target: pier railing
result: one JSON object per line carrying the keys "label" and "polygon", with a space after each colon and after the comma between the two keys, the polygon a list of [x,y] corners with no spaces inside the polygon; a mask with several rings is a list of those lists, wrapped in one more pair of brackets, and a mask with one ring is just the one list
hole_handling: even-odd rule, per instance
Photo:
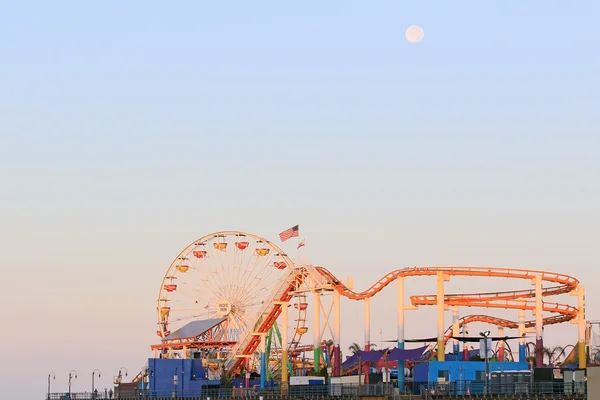
{"label": "pier railing", "polygon": [[439,383],[431,384],[425,383],[420,386],[420,393],[423,397],[428,399],[445,398],[496,398],[551,399],[555,398],[566,399],[586,399],[587,393],[587,382],[569,382],[565,383],[549,382],[524,382],[502,383],[486,383],[482,381],[457,381],[455,382]]}
{"label": "pier railing", "polygon": [[413,392],[408,388],[401,393],[395,385],[382,383],[376,384],[337,384],[290,386],[285,389],[278,387],[265,389],[253,388],[227,388],[205,387],[201,390],[156,391],[142,390],[108,393],[102,392],[94,396],[90,393],[67,393],[53,393],[49,396],[44,396],[46,400],[170,400],[177,399],[212,400],[229,399],[270,400],[291,399],[314,400],[332,399],[341,400],[354,400],[362,398],[397,400],[414,399],[420,400],[485,398],[492,399],[518,398],[523,399],[552,399],[579,400],[586,399],[587,391],[587,382],[554,383],[550,382],[519,382],[507,384],[486,383],[478,381],[458,381],[446,383],[413,383]]}
{"label": "pier railing", "polygon": [[[202,399],[212,400],[225,399],[238,399],[271,400],[295,398],[301,398],[307,400],[333,398],[340,400],[354,400],[361,397],[385,398],[387,393],[390,399],[400,399],[398,388],[391,385],[381,384],[337,384],[315,385],[290,385],[285,389],[278,387],[264,389],[254,388],[223,388],[205,387],[201,390],[175,390],[159,391],[143,390],[117,392],[112,394],[98,393],[95,397],[88,393],[71,393],[70,398],[68,393],[53,393],[45,400],[104,400],[108,399],[129,400]],[[409,396],[401,399],[421,398],[421,396],[416,396],[406,393]]]}

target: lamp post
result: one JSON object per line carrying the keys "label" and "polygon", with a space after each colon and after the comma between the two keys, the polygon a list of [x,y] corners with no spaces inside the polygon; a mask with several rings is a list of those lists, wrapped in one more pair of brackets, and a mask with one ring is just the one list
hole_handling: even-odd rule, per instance
{"label": "lamp post", "polygon": [[145,389],[143,385],[143,387],[146,397],[150,392],[152,388],[152,384],[151,383],[154,377],[154,370],[153,370],[149,368],[147,373],[148,381],[146,386]]}
{"label": "lamp post", "polygon": [[[179,384],[179,366],[176,366],[175,369],[174,382],[175,396],[176,400],[178,398]],[[182,379],[180,387],[181,387],[180,391],[181,391],[183,397],[184,385],[184,366],[182,363],[181,368],[181,377]],[[248,370],[246,367],[246,371]],[[248,378],[246,381],[248,382]]]}
{"label": "lamp post", "polygon": [[98,376],[99,378],[101,377],[101,373],[99,369],[95,369],[92,373],[92,389],[91,394],[92,392],[92,398],[95,399],[95,372],[98,372]]}
{"label": "lamp post", "polygon": [[75,370],[71,370],[69,373],[68,378],[68,386],[69,400],[71,399],[71,384],[72,378],[78,379],[77,378],[77,373]]}
{"label": "lamp post", "polygon": [[175,367],[174,382],[174,396],[176,400],[178,396],[178,366]]}
{"label": "lamp post", "polygon": [[480,334],[483,338],[484,346],[485,369],[485,392],[487,395],[488,391],[488,377],[489,371],[488,352],[487,339],[490,334],[490,331],[486,331],[484,332],[480,332]]}
{"label": "lamp post", "polygon": [[50,400],[51,386],[51,376],[54,381],[55,379],[55,375],[54,371],[53,371],[48,374],[48,385],[47,400]]}
{"label": "lamp post", "polygon": [[361,388],[362,372],[363,365],[362,364],[361,350],[359,348],[357,352],[358,366],[358,378],[359,376],[358,385],[358,396],[361,396],[362,394]]}
{"label": "lamp post", "polygon": [[121,367],[118,372],[117,379],[117,397],[120,398],[120,386],[123,375],[122,374],[123,369],[125,372],[125,377],[129,376],[128,375],[128,373],[127,368],[123,367]]}

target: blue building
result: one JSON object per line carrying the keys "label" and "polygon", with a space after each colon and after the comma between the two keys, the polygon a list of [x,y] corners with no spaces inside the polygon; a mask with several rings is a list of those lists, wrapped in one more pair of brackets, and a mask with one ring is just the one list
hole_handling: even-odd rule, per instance
{"label": "blue building", "polygon": [[[443,362],[434,362],[415,364],[413,371],[413,382],[417,385],[438,385],[442,386],[447,385],[449,392],[460,395],[465,394],[468,389],[472,395],[482,393],[485,383],[485,362],[471,361],[445,361]],[[525,382],[531,380],[531,372],[528,362],[489,362],[489,369],[490,375],[488,383],[497,378],[498,374],[503,375],[510,375],[510,382]]]}
{"label": "blue building", "polygon": [[[413,371],[413,378],[415,382],[429,383],[465,381],[485,381],[485,362],[469,361],[445,361],[443,362],[434,362],[415,364]],[[489,369],[490,373],[495,372],[520,371],[529,371],[530,369],[528,362],[489,362]]]}
{"label": "blue building", "polygon": [[[485,381],[485,362],[481,361],[433,361],[428,363],[416,364],[413,371],[413,377],[415,382],[434,383],[442,381],[446,382],[467,381]],[[497,362],[493,361],[489,363],[490,367],[490,373],[494,372],[517,371],[529,371],[529,365],[525,362]]]}
{"label": "blue building", "polygon": [[201,388],[213,382],[208,382],[206,371],[202,365],[202,359],[172,359],[152,358],[148,360],[149,389],[150,393],[156,393],[160,395],[167,395],[171,398],[171,394],[177,392],[178,397],[185,397],[184,394],[194,392],[197,394],[201,393]]}
{"label": "blue building", "polygon": [[[230,389],[226,389],[220,388],[221,380],[209,380],[201,359],[176,359],[152,358],[148,360],[148,383],[146,387],[151,396],[160,397],[171,397],[176,393],[178,398],[198,398],[209,392],[212,396],[219,397],[222,390],[223,395],[231,396]],[[245,387],[245,379],[234,379],[232,382],[234,388],[240,388]],[[251,379],[249,382],[251,389],[260,386],[260,379]],[[273,381],[266,381],[266,387],[272,387],[274,383]]]}

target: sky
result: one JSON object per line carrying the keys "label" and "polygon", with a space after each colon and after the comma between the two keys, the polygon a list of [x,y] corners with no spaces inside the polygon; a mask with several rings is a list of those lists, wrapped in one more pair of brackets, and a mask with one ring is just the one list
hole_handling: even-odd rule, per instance
{"label": "sky", "polygon": [[[298,223],[306,243],[306,258],[342,278],[353,275],[356,289],[364,289],[391,270],[418,265],[475,265],[541,269],[571,274],[587,285],[587,318],[600,319],[594,283],[598,280],[597,243],[600,232],[600,113],[599,5],[594,1],[503,1],[405,2],[384,0],[376,2],[343,1],[313,2],[119,2],[0,2],[0,264],[3,274],[4,297],[0,383],[5,396],[16,400],[38,398],[46,392],[48,372],[55,371],[52,391],[66,391],[69,370],[77,370],[73,391],[90,391],[92,369],[102,370],[96,387],[106,388],[122,366],[133,376],[145,365],[150,345],[156,343],[156,300],[162,277],[176,254],[197,238],[220,230],[242,230],[276,241],[278,232]],[[395,339],[394,289],[388,288],[373,300],[372,336],[383,330],[383,339]],[[343,300],[341,350],[362,339],[362,304]],[[529,283],[471,278],[450,280],[446,288],[453,291],[529,288]],[[435,336],[435,308],[408,312],[406,337]],[[549,326],[544,333],[549,344],[576,343],[576,326]],[[434,293],[433,279],[413,279],[407,286],[407,295]],[[424,28],[426,38],[417,45],[406,42],[403,32],[414,23]],[[491,314],[516,319],[516,312],[497,310]],[[559,301],[574,305],[575,299],[565,295]]]}

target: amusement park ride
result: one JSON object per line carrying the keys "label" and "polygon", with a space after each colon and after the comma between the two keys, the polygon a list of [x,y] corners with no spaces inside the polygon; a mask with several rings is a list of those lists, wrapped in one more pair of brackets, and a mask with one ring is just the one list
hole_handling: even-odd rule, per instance
{"label": "amusement park ride", "polygon": [[[397,288],[397,348],[404,349],[404,311],[421,306],[437,306],[437,341],[430,346],[429,356],[436,354],[438,361],[444,361],[447,341],[454,341],[454,352],[458,353],[459,330],[474,322],[483,322],[498,326],[501,337],[503,328],[518,329],[520,362],[527,357],[526,333],[535,332],[537,350],[543,347],[543,325],[571,322],[578,325],[577,359],[580,367],[586,368],[586,322],[584,312],[584,289],[575,278],[567,275],[536,270],[440,266],[405,268],[390,272],[365,291],[355,292],[351,281],[344,283],[325,268],[311,265],[296,265],[284,251],[268,240],[249,233],[226,231],[205,236],[191,243],[176,257],[163,278],[158,297],[158,335],[162,342],[152,346],[157,358],[201,358],[211,380],[225,375],[256,372],[264,379],[279,379],[286,384],[289,375],[310,369],[317,373],[326,368],[332,376],[341,376],[340,331],[340,297],[363,302],[365,309],[364,333],[365,351],[370,349],[370,299],[395,281]],[[534,287],[530,290],[464,294],[445,294],[443,283],[458,276],[529,280]],[[405,304],[404,279],[425,276],[437,277],[437,295],[410,296],[410,305]],[[467,315],[459,318],[460,307],[476,307],[518,310],[517,322],[486,315]],[[546,297],[569,293],[578,297],[578,307],[546,301]],[[307,309],[312,313],[312,345],[302,345],[302,336],[308,333]],[[445,327],[444,312],[452,308],[453,320],[451,327]],[[543,364],[543,352],[534,350],[537,367]],[[499,340],[499,360],[504,362],[504,342]],[[536,318],[526,322],[524,313],[529,309]],[[291,325],[293,329],[290,337],[286,328]],[[312,351],[312,358],[303,356]],[[403,374],[399,374],[399,381],[403,380]]]}

